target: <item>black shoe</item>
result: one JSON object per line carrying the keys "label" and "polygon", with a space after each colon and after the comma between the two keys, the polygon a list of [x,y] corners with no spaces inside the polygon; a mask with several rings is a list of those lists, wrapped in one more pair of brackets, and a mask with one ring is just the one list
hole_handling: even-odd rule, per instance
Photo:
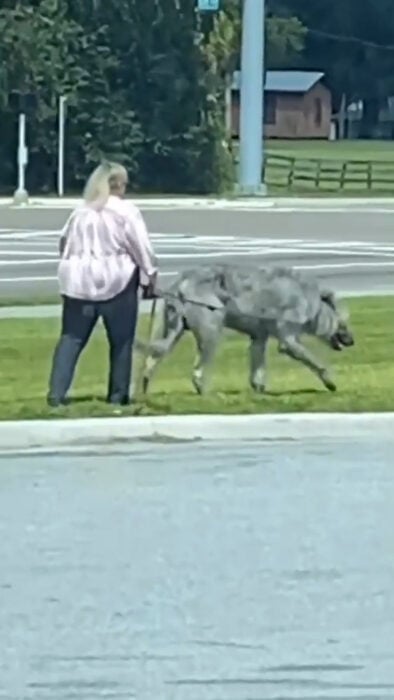
{"label": "black shoe", "polygon": [[120,399],[116,399],[112,397],[108,397],[106,400],[107,403],[115,407],[118,407],[127,406],[132,402],[129,397],[124,397]]}
{"label": "black shoe", "polygon": [[47,405],[52,408],[64,407],[65,406],[69,405],[69,400],[67,399],[57,399],[53,397],[47,397]]}

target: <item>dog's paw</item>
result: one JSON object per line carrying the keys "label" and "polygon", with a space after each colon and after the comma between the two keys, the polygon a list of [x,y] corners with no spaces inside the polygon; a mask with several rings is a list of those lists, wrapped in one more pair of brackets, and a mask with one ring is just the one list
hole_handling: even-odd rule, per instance
{"label": "dog's paw", "polygon": [[331,377],[326,371],[321,374],[321,378],[324,385],[330,392],[336,392],[337,388],[337,387],[335,383]]}
{"label": "dog's paw", "polygon": [[265,384],[253,383],[255,382],[251,383],[251,387],[254,392],[259,394],[263,394],[264,393],[266,389],[266,385]]}
{"label": "dog's paw", "polygon": [[325,383],[326,388],[331,392],[335,392],[337,391],[337,387],[335,383],[333,381],[329,381]]}
{"label": "dog's paw", "polygon": [[204,394],[204,385],[202,380],[201,377],[197,376],[193,376],[192,381],[193,387],[194,387],[196,391],[200,396]]}

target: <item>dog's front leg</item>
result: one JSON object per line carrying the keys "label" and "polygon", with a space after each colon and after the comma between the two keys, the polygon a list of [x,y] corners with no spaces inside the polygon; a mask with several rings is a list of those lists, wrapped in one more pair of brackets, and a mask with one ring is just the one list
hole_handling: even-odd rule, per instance
{"label": "dog's front leg", "polygon": [[210,312],[199,324],[192,328],[192,332],[195,338],[197,347],[197,356],[194,363],[192,379],[194,387],[199,394],[204,394],[206,390],[207,370],[213,362],[218,344],[220,339],[223,326],[223,317],[222,313],[215,313]]}
{"label": "dog's front leg", "polygon": [[198,348],[197,356],[194,363],[192,379],[196,391],[201,395],[205,393],[206,389],[206,382],[207,378],[206,374],[209,367],[212,363],[214,358],[218,342],[218,338],[214,337],[215,336],[202,337],[196,334],[197,350]]}
{"label": "dog's front leg", "polygon": [[249,379],[250,385],[254,391],[261,393],[264,392],[266,385],[266,353],[268,338],[268,336],[260,338],[251,338],[250,349],[249,347],[250,370],[250,375]]}
{"label": "dog's front leg", "polygon": [[279,352],[283,353],[295,360],[303,364],[318,376],[326,388],[332,391],[336,391],[336,386],[330,375],[328,370],[308,349],[304,347],[298,339],[293,336],[280,339],[279,348]]}

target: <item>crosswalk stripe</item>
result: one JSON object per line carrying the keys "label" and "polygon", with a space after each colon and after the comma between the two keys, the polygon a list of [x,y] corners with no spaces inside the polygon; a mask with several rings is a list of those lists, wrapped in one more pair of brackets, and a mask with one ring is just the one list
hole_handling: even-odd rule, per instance
{"label": "crosswalk stripe", "polygon": [[[245,258],[254,256],[262,258],[272,257],[277,258],[288,256],[309,258],[337,258],[370,259],[372,266],[379,257],[382,262],[394,259],[394,242],[356,240],[315,240],[298,238],[263,236],[259,237],[230,235],[207,235],[201,234],[152,232],[151,237],[159,260],[169,260],[218,259],[232,256]],[[11,233],[12,229],[0,229],[0,262],[0,266],[28,266],[54,264],[58,257],[57,245],[59,230],[39,231],[26,229]],[[6,236],[5,231],[9,232]]]}

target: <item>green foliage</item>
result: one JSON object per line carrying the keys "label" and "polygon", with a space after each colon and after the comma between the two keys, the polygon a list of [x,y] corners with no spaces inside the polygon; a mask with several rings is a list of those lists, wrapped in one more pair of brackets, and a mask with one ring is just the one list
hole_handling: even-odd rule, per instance
{"label": "green foliage", "polygon": [[6,126],[9,138],[2,141],[1,156],[8,169],[3,175],[3,183],[9,185],[15,182],[14,157],[16,141],[17,110],[10,105],[10,93],[32,92],[37,96],[37,105],[28,116],[28,132],[29,154],[28,185],[31,190],[53,190],[56,170],[57,136],[57,105],[59,96],[63,94],[68,98],[67,152],[67,180],[76,186],[102,154],[112,157],[120,157],[133,172],[133,152],[134,142],[142,139],[133,114],[126,110],[119,95],[111,91],[111,77],[118,64],[108,45],[106,26],[88,33],[68,15],[67,4],[59,0],[42,0],[38,5],[18,4],[15,9],[0,10],[0,30],[2,37],[0,52],[0,103],[2,108],[1,119]]}
{"label": "green foliage", "polygon": [[[283,6],[278,7],[270,1],[267,5],[266,28],[266,64],[269,69],[275,69],[295,67],[301,58],[305,43],[306,29],[298,17],[292,15],[286,7],[285,15],[277,14],[278,10],[284,12]],[[239,61],[241,41],[241,15],[242,3],[237,0],[225,0],[223,4],[224,11],[219,14],[219,19],[216,23],[216,33],[220,27],[220,34],[223,44],[215,47],[216,51],[221,49],[223,57],[228,61],[229,70],[239,67]]]}
{"label": "green foliage", "polygon": [[12,92],[34,92],[38,98],[38,107],[28,115],[28,139],[29,147],[28,190],[53,190],[56,172],[57,108],[59,94],[67,94],[66,167],[67,187],[79,190],[85,177],[103,156],[120,160],[128,167],[135,190],[201,192],[220,191],[231,186],[233,173],[230,152],[224,140],[224,84],[222,78],[228,56],[227,35],[231,28],[224,15],[217,24],[197,13],[194,0],[159,0],[150,3],[137,0],[87,1],[83,3],[74,0],[26,0],[0,10],[0,29],[2,36],[0,51],[0,117],[7,136],[0,145],[0,156],[6,165],[0,176],[0,185],[11,191],[15,185],[15,163],[17,111],[9,99]]}
{"label": "green foliage", "polygon": [[[230,189],[235,173],[225,130],[225,90],[233,70],[239,67],[242,0],[223,0],[220,13],[197,13],[195,0],[27,0],[1,0],[0,5],[0,116],[2,128],[0,143],[0,190],[11,193],[16,185],[17,108],[10,99],[12,95],[33,92],[37,97],[37,107],[28,114],[29,162],[26,185],[31,192],[54,191],[57,157],[57,108],[59,95],[67,95],[66,166],[67,189],[79,191],[87,174],[103,156],[120,160],[127,166],[135,190],[204,193]],[[336,42],[310,32],[310,28],[336,34],[358,36],[371,42],[392,44],[394,18],[391,0],[363,0],[363,13],[355,0],[267,0],[266,60],[268,68],[291,68],[299,65],[326,71],[336,108],[344,92],[348,99],[366,99],[375,109],[394,89],[392,66],[393,53],[354,43]]]}
{"label": "green foliage", "polygon": [[287,17],[269,16],[267,19],[267,63],[269,68],[276,69],[295,67],[300,62],[305,43],[306,29],[299,19],[293,16]]}
{"label": "green foliage", "polygon": [[[362,3],[352,0],[318,0],[308,3],[303,0],[287,0],[287,9],[299,17],[302,22],[312,31],[308,33],[305,46],[304,66],[325,70],[333,94],[335,107],[337,110],[344,94],[347,104],[355,100],[365,100],[367,108],[367,120],[373,122],[377,116],[377,110],[394,91],[394,75],[392,70],[394,51],[382,49],[378,46],[393,46],[394,26],[393,0],[362,0]],[[370,120],[370,106],[372,106],[372,120]],[[350,38],[342,41],[341,37]],[[333,36],[324,36],[325,33]]]}

